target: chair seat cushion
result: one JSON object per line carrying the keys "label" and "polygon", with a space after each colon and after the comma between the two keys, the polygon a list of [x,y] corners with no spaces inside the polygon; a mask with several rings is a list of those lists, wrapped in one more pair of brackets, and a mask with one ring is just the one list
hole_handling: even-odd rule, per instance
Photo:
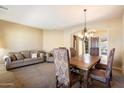
{"label": "chair seat cushion", "polygon": [[91,74],[90,76],[92,76],[90,77],[96,80],[98,80],[102,82],[106,82],[105,74],[105,70],[92,69]]}
{"label": "chair seat cushion", "polygon": [[70,71],[78,74],[81,74],[79,69],[73,66],[70,66]]}
{"label": "chair seat cushion", "polygon": [[97,69],[101,69],[106,70],[107,65],[99,63],[95,65],[96,70]]}

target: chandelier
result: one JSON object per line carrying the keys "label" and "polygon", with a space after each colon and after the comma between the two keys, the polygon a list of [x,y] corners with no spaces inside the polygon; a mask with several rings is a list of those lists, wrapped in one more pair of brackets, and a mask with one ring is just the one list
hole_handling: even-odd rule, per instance
{"label": "chandelier", "polygon": [[82,33],[78,33],[78,38],[85,42],[88,42],[90,38],[95,36],[96,31],[97,30],[93,29],[88,30],[87,27],[87,21],[86,23],[87,19],[86,21],[86,15],[87,9],[82,10],[84,11],[84,27],[82,31],[80,32]]}
{"label": "chandelier", "polygon": [[86,20],[86,13],[87,9],[84,9],[84,28],[82,32],[83,37],[82,40],[86,42],[88,39],[88,35],[87,29],[86,25],[87,27]]}
{"label": "chandelier", "polygon": [[84,28],[82,32],[82,38],[81,39],[85,42],[89,41],[88,40],[88,38],[93,37],[95,35],[96,31],[96,30],[91,29],[93,30],[87,30],[86,15],[86,13],[87,9],[84,9]]}
{"label": "chandelier", "polygon": [[85,18],[84,27],[84,33],[88,32],[87,31],[86,22],[86,13],[87,9],[84,9],[84,20]]}

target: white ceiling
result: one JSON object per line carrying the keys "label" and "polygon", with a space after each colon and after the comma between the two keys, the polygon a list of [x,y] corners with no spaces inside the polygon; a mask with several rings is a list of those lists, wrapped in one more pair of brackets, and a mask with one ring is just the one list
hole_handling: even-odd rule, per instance
{"label": "white ceiling", "polygon": [[84,20],[84,16],[83,9],[86,8],[87,10],[87,21],[89,22],[93,21],[109,19],[110,18],[114,18],[122,15],[124,7],[124,6],[92,6],[80,5],[82,6],[76,5],[56,5],[58,6],[54,5],[7,5],[3,6],[8,8],[8,10],[6,10],[0,9],[0,19],[1,19],[18,23],[26,25],[43,29],[59,29],[70,26],[82,23],[83,25]]}

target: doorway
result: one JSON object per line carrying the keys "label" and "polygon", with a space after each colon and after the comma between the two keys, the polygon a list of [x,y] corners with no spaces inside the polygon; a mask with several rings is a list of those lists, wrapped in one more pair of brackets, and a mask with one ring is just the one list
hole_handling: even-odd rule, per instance
{"label": "doorway", "polygon": [[[95,35],[94,33],[93,37],[98,37],[99,39],[98,44],[99,50],[99,54],[101,57],[101,63],[106,64],[107,64],[107,60],[109,45],[109,37],[108,39],[109,35],[107,30],[98,30],[100,29],[96,30]],[[91,42],[91,38],[89,37],[87,42],[85,42],[78,38],[76,40],[77,43],[76,44],[77,48],[76,48],[78,52],[79,57],[80,56],[83,55],[87,53],[90,53],[90,51],[89,51],[91,46],[90,42],[91,44],[90,40]],[[81,37],[81,32],[78,32],[74,34],[77,35],[79,37]]]}

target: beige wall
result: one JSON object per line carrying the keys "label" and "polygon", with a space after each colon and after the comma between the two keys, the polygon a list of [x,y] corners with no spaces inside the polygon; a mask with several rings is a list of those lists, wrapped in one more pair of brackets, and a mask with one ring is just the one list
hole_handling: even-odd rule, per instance
{"label": "beige wall", "polygon": [[7,51],[18,51],[23,50],[38,49],[42,49],[43,31],[40,29],[38,29],[22,25],[21,25],[14,23],[9,22],[0,20],[0,43],[2,40],[2,47]]}
{"label": "beige wall", "polygon": [[54,48],[61,47],[64,45],[64,32],[59,30],[44,30],[43,33],[43,50],[50,51]]}
{"label": "beige wall", "polygon": [[[82,30],[82,23],[81,25],[77,25],[64,29],[64,31],[58,30],[42,30],[29,27],[12,23],[0,20],[0,43],[2,40],[2,45],[5,49],[14,51],[30,49],[42,49],[47,51],[51,51],[52,49],[57,47],[64,46],[68,48],[70,48],[72,45],[72,36],[73,34],[78,32]],[[94,22],[90,23],[88,23],[88,28],[91,29],[99,29],[103,30],[108,31],[109,35],[109,49],[113,48],[114,47],[116,48],[115,55],[115,59],[114,66],[119,67],[117,68],[122,68],[122,65],[124,62],[122,59],[123,59],[122,54],[124,50],[122,46],[124,46],[124,43],[121,43],[124,41],[123,37],[124,33],[124,29],[122,32],[122,17],[117,18],[101,21]],[[124,15],[123,18],[124,20]]]}
{"label": "beige wall", "polygon": [[[101,21],[90,23],[89,22],[87,27],[90,29],[99,29],[108,31],[109,37],[109,49],[113,48],[114,47],[116,48],[115,55],[115,59],[114,66],[119,67],[117,68],[122,68],[122,36],[123,38],[122,33],[122,17],[117,18],[113,19],[112,19]],[[82,25],[79,25],[75,26],[65,29],[64,34],[64,43],[67,48],[71,47],[72,45],[72,35],[77,32],[82,31],[82,27],[83,29]]]}
{"label": "beige wall", "polygon": [[4,54],[9,51],[17,51],[24,50],[37,49],[41,49],[46,51],[50,51],[54,48],[61,47],[64,45],[64,32],[59,30],[43,30],[30,27],[14,23],[1,20],[0,21],[0,46],[1,46],[7,51],[5,52],[4,50]]}
{"label": "beige wall", "polygon": [[122,41],[123,46],[121,47],[123,47],[122,52],[123,64],[122,66],[123,70],[123,74],[124,72],[124,12],[122,18],[123,31],[123,43]]}

